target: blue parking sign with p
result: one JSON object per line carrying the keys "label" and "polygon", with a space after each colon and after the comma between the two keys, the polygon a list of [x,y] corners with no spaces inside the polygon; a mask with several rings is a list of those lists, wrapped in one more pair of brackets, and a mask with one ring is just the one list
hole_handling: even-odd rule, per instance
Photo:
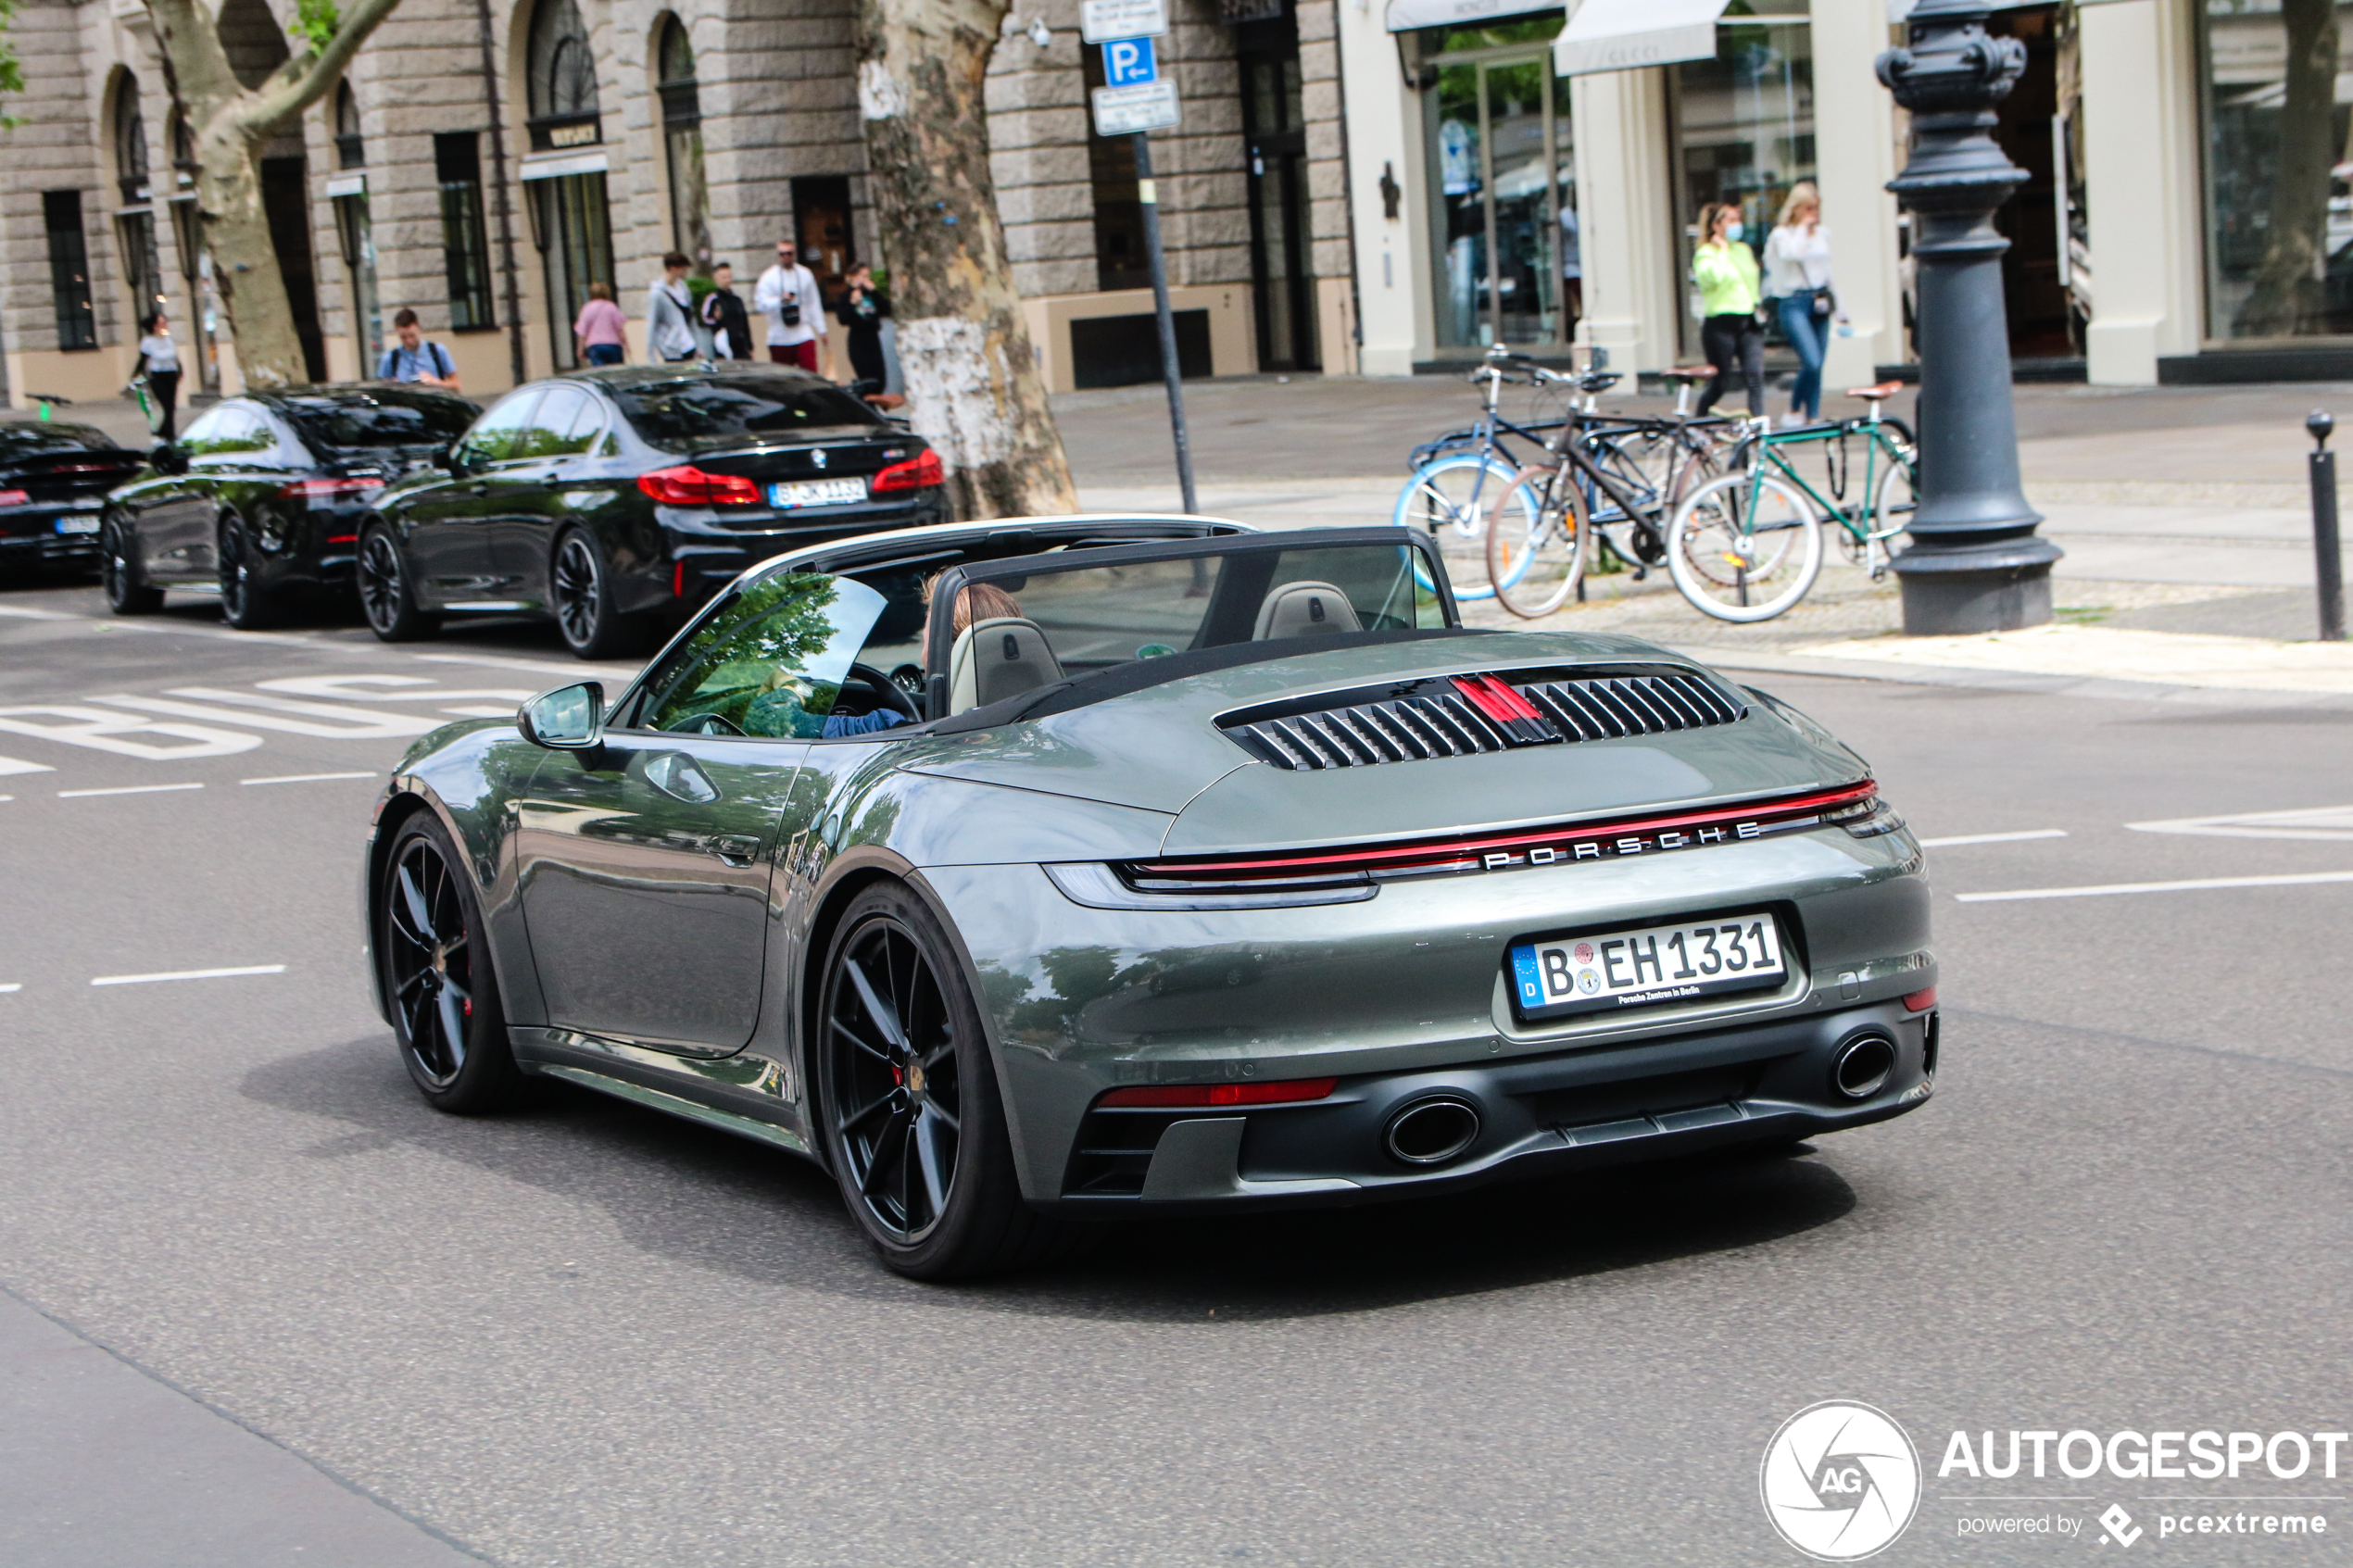
{"label": "blue parking sign with p", "polygon": [[1153,41],[1150,36],[1107,42],[1102,45],[1105,84],[1114,87],[1149,83],[1158,80]]}

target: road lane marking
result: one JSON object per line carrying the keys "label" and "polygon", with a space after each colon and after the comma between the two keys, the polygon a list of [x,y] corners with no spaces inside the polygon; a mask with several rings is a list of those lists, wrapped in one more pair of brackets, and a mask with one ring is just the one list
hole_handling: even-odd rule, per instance
{"label": "road lane marking", "polygon": [[[290,677],[255,683],[263,691],[344,701],[382,702],[440,702],[489,699],[509,704],[503,712],[536,695],[532,691],[510,688],[452,688],[424,678],[384,674]],[[412,688],[402,690],[360,689],[384,687]]]}
{"label": "road lane marking", "polygon": [[22,987],[20,983],[6,983],[0,985],[0,994],[12,993],[20,991]]}
{"label": "road lane marking", "polygon": [[[94,696],[85,700],[125,709],[317,737],[362,739],[413,738],[441,727],[437,721],[344,707],[334,707],[207,687],[172,688],[170,698],[145,697],[126,694]],[[170,698],[192,698],[233,707],[217,707]]]}
{"label": "road lane marking", "polygon": [[285,965],[271,965],[236,967],[182,972],[170,972],[97,977],[89,982],[92,987],[154,983],[199,980],[283,973]]}
{"label": "road lane marking", "polygon": [[0,775],[55,771],[50,766],[0,755]]}
{"label": "road lane marking", "polygon": [[181,783],[173,784],[57,791],[58,798],[68,798],[129,795],[191,790],[199,790],[205,787],[201,783]]}
{"label": "road lane marking", "polygon": [[91,619],[65,613],[28,608],[0,607],[0,615],[27,619],[51,621],[64,621]]}
{"label": "road lane marking", "polygon": [[2045,829],[2002,833],[1949,836],[1923,839],[1919,842],[1924,847],[1943,847],[2060,838],[2067,836],[2065,830]]}
{"label": "road lane marking", "polygon": [[2341,806],[2276,811],[2243,813],[2196,818],[2125,823],[2130,831],[2177,834],[2331,841],[2353,841],[2353,807]]}
{"label": "road lane marking", "polygon": [[338,771],[241,779],[240,784],[245,786],[279,784],[305,782],[317,782],[336,780],[372,779],[379,775],[370,771]]}
{"label": "road lane marking", "polygon": [[[484,656],[450,654],[421,654],[413,657],[424,661],[467,664],[485,667],[568,675],[575,681],[613,673],[612,667],[589,661],[563,664],[553,662]],[[635,674],[636,666],[630,669],[629,673]],[[629,661],[614,661],[624,664]]]}
{"label": "road lane marking", "polygon": [[2280,886],[2353,882],[2353,871],[2077,886],[1955,895],[1958,902],[2008,901],[2198,890]]}
{"label": "road lane marking", "polygon": [[[232,755],[261,746],[259,735],[183,723],[162,721],[83,706],[47,704],[0,708],[0,731],[150,760],[166,760]],[[129,739],[134,734],[160,734],[191,743],[173,747]],[[44,715],[54,721],[44,723],[33,721]]]}

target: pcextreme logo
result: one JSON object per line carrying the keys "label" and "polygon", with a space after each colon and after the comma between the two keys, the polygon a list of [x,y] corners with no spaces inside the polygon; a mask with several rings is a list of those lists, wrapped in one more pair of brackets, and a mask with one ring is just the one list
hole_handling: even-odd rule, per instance
{"label": "pcextreme logo", "polygon": [[1795,1549],[1822,1562],[1851,1562],[1869,1557],[1894,1542],[1911,1523],[1920,1498],[1921,1469],[1916,1449],[1894,1419],[1871,1406],[1847,1401],[1823,1401],[1787,1419],[1768,1443],[1760,1470],[1760,1489],[1766,1512],[1777,1532]]}

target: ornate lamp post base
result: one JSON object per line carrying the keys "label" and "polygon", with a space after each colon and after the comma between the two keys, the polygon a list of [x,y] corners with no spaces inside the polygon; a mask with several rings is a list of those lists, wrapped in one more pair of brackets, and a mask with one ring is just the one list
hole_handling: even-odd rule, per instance
{"label": "ornate lamp post base", "polygon": [[1957,549],[1929,552],[1915,546],[1892,563],[1901,585],[1905,632],[1912,635],[1957,634],[2011,630],[2046,623],[2053,619],[2049,573],[2058,547],[2040,538],[2009,542],[2034,546],[2036,558],[2018,559],[2024,552],[2015,548]]}

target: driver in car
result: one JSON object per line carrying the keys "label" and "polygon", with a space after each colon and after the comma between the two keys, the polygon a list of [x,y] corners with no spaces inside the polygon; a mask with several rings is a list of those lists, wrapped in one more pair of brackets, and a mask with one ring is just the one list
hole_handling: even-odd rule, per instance
{"label": "driver in car", "polygon": [[[780,668],[770,679],[765,689],[753,699],[746,715],[746,729],[751,734],[806,734],[810,718],[802,705],[799,676]],[[1018,602],[1000,589],[985,583],[967,586],[959,594],[953,616],[953,630],[959,637],[976,621],[1023,617]],[[904,714],[887,708],[858,715],[833,713],[823,719],[818,738],[834,739],[876,733],[907,721]],[[930,583],[925,584],[926,617],[924,638],[928,645]]]}

